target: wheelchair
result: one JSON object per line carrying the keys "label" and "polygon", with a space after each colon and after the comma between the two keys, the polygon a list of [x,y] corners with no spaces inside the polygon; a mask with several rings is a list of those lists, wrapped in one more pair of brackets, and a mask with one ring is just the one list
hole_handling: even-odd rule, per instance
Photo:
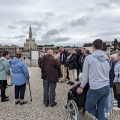
{"label": "wheelchair", "polygon": [[77,94],[76,89],[77,91],[77,88],[81,85],[79,84],[77,85],[71,89],[69,90],[68,94],[67,109],[67,116],[68,120],[80,120],[80,112],[81,110],[83,116],[86,110],[85,107],[86,99],[86,95],[89,88],[89,84],[86,85],[84,89],[82,94]]}

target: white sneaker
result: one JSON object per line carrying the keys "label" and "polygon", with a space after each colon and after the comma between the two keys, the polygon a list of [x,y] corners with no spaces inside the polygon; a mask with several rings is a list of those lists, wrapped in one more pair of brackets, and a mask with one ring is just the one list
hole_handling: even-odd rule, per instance
{"label": "white sneaker", "polygon": [[111,98],[111,101],[117,100],[115,98]]}
{"label": "white sneaker", "polygon": [[105,118],[107,118],[107,113],[105,113]]}
{"label": "white sneaker", "polygon": [[118,104],[113,104],[114,107],[117,107]]}
{"label": "white sneaker", "polygon": [[120,108],[116,107],[111,108],[114,110],[118,110],[116,111],[120,110]]}
{"label": "white sneaker", "polygon": [[108,113],[110,112],[106,113],[107,118],[111,117],[110,116],[110,113]]}
{"label": "white sneaker", "polygon": [[115,100],[111,102],[117,104],[118,102],[119,101]]}

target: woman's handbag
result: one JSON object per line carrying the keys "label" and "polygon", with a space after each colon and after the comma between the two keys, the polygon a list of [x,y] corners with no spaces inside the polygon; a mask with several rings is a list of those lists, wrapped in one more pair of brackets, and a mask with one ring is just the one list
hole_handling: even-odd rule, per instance
{"label": "woman's handbag", "polygon": [[120,94],[120,82],[116,82],[115,85],[116,89],[116,93],[119,94]]}
{"label": "woman's handbag", "polygon": [[7,84],[8,86],[12,86],[12,76],[10,72],[10,75],[7,76]]}

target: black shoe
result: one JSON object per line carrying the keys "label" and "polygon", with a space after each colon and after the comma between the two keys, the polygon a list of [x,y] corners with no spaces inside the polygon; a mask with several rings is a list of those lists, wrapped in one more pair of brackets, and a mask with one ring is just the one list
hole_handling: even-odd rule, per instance
{"label": "black shoe", "polygon": [[79,81],[79,78],[78,78],[76,79],[75,80],[75,81]]}
{"label": "black shoe", "polygon": [[68,78],[67,76],[66,79],[70,80],[69,76]]}
{"label": "black shoe", "polygon": [[57,105],[56,101],[53,105],[50,106],[53,107]]}
{"label": "black shoe", "polygon": [[20,101],[20,105],[23,105],[27,103],[27,101],[23,101],[22,104]]}
{"label": "black shoe", "polygon": [[19,104],[20,102],[21,101],[17,101],[16,103],[15,101],[15,105]]}
{"label": "black shoe", "polygon": [[72,82],[71,81],[70,85],[74,85],[76,83]]}
{"label": "black shoe", "polygon": [[6,102],[10,100],[6,98],[3,100],[0,101],[2,102]]}
{"label": "black shoe", "polygon": [[70,84],[71,82],[70,81],[66,84]]}
{"label": "black shoe", "polygon": [[67,105],[65,105],[65,109],[67,109]]}
{"label": "black shoe", "polygon": [[9,98],[10,97],[5,95],[5,98]]}
{"label": "black shoe", "polygon": [[48,104],[46,105],[44,106],[47,107],[50,105]]}

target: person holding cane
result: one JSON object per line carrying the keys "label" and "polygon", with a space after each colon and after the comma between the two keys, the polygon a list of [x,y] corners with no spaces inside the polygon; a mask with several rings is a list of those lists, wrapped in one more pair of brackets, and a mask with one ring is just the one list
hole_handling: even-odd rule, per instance
{"label": "person holding cane", "polygon": [[15,84],[15,103],[16,105],[20,103],[20,105],[26,104],[27,102],[28,101],[24,101],[25,90],[26,88],[26,84],[29,80],[30,76],[29,78],[29,72],[26,65],[22,60],[23,55],[20,53],[16,53],[16,58],[15,56],[11,62],[12,76],[12,82],[14,86]]}

